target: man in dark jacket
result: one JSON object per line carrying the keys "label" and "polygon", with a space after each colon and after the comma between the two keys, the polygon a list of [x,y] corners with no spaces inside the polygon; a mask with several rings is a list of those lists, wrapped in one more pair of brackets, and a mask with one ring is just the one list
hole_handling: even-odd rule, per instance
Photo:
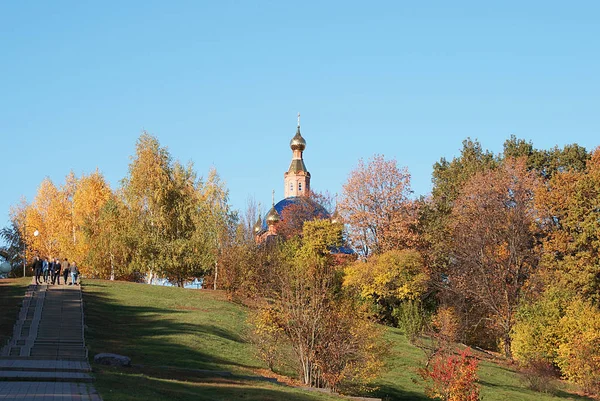
{"label": "man in dark jacket", "polygon": [[36,256],[34,260],[33,268],[34,268],[35,277],[35,281],[36,285],[37,285],[41,284],[42,266],[42,262],[38,256]]}
{"label": "man in dark jacket", "polygon": [[61,267],[60,261],[57,257],[54,261],[54,273],[52,283],[55,284],[60,285]]}

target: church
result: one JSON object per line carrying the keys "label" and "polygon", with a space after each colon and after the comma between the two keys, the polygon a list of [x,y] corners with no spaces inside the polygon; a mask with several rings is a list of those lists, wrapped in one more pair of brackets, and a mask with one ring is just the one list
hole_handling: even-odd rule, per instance
{"label": "church", "polygon": [[305,220],[320,219],[328,219],[332,217],[328,211],[321,205],[311,198],[310,188],[311,174],[307,169],[303,157],[303,153],[306,148],[306,141],[303,137],[300,130],[300,114],[298,114],[298,121],[297,130],[290,142],[290,147],[292,151],[292,159],[289,168],[284,174],[284,198],[277,203],[273,202],[272,206],[266,215],[263,219],[259,218],[254,227],[254,232],[257,242],[262,243],[270,238],[278,235],[278,231],[286,217],[286,210],[300,210],[304,211],[302,218]]}

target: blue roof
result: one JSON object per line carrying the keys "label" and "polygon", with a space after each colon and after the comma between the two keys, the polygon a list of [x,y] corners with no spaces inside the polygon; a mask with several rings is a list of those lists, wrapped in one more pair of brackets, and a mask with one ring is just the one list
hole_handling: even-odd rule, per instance
{"label": "blue roof", "polygon": [[334,247],[330,249],[331,253],[334,254],[342,254],[353,255],[355,254],[354,250],[348,247],[344,246],[339,246],[341,247]]}
{"label": "blue roof", "polygon": [[[283,221],[283,216],[282,211],[287,207],[291,205],[295,205],[306,206],[312,210],[312,217],[316,219],[325,219],[331,217],[328,211],[321,205],[315,201],[309,198],[305,197],[289,197],[280,201],[274,205],[274,207],[278,214],[281,220]],[[262,230],[268,230],[266,215],[262,222]]]}

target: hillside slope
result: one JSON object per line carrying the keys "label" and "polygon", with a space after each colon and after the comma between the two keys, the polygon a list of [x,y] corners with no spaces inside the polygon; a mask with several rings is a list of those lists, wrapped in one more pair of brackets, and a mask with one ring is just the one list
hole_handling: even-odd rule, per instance
{"label": "hillside slope", "polygon": [[[306,391],[257,379],[257,371],[266,367],[255,356],[254,347],[246,340],[248,308],[227,301],[222,292],[151,286],[143,284],[97,280],[84,280],[83,286],[87,329],[86,336],[91,356],[100,352],[114,352],[131,357],[134,367],[126,369],[95,367],[98,388],[104,400],[236,400],[275,400],[300,401],[341,399],[332,395]],[[388,360],[388,369],[377,382],[379,389],[372,395],[388,400],[411,400],[426,399],[416,371],[423,358],[423,353],[409,343],[404,335],[397,329],[389,329],[386,336],[393,345],[393,351]],[[487,401],[514,400],[546,401],[587,399],[560,390],[556,395],[542,394],[526,389],[521,377],[509,368],[483,361],[479,372],[483,398]]]}

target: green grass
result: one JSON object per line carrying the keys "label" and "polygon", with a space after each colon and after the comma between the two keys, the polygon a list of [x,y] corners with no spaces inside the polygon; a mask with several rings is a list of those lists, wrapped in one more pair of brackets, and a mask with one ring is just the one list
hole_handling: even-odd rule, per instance
{"label": "green grass", "polygon": [[[259,369],[265,369],[264,364],[256,358],[253,346],[245,339],[247,308],[227,301],[221,292],[162,287],[131,283],[96,280],[83,280],[87,330],[86,337],[91,356],[100,352],[112,352],[130,356],[135,367],[129,368],[108,368],[95,365],[96,385],[104,401],[139,400],[277,400],[296,401],[339,400],[340,397],[249,379]],[[422,383],[415,371],[424,361],[424,353],[409,343],[404,335],[398,329],[388,329],[386,339],[392,343],[392,351],[387,362],[387,369],[376,382],[378,389],[368,395],[382,398],[387,401],[404,400],[426,400]],[[554,395],[538,393],[527,389],[520,375],[510,368],[483,361],[479,371],[482,397],[485,401],[516,400],[532,401],[589,400],[561,389]],[[223,378],[207,372],[190,370],[231,371],[235,376]]]}
{"label": "green grass", "polygon": [[[123,400],[273,400],[304,401],[337,400],[341,398],[326,394],[304,391],[295,388],[254,380],[248,380],[248,376],[257,376],[256,370],[265,368],[264,364],[255,357],[253,347],[245,338],[247,308],[228,302],[220,292],[153,286],[142,284],[96,280],[83,280],[85,318],[87,327],[86,342],[90,349],[90,357],[101,352],[110,352],[130,356],[135,367],[118,369],[93,365],[96,376],[96,386],[104,401]],[[190,369],[234,373],[232,378],[220,378],[208,372],[195,372]]]}
{"label": "green grass", "polygon": [[17,319],[24,295],[31,281],[31,277],[24,277],[26,278],[6,279],[0,279],[0,348],[2,348],[8,340],[12,337],[13,327]]}
{"label": "green grass", "polygon": [[[424,391],[423,383],[417,372],[417,368],[423,365],[425,358],[424,352],[410,344],[407,338],[397,329],[390,328],[385,336],[393,345],[393,350],[388,362],[387,370],[376,383],[380,388],[372,394],[387,400],[427,400]],[[554,395],[537,392],[528,389],[525,384],[521,375],[514,369],[483,360],[480,364],[478,371],[482,399],[486,401],[502,401],[509,400],[528,401],[591,400],[566,391],[571,387],[557,382],[558,389]]]}

